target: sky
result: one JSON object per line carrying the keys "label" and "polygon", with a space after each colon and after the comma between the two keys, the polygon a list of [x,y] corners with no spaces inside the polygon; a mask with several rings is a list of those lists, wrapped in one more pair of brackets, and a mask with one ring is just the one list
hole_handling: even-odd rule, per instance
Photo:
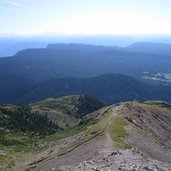
{"label": "sky", "polygon": [[87,34],[89,35],[94,34],[112,34],[116,35],[145,34],[171,34],[171,0],[0,0],[0,33],[34,34],[41,33],[49,33],[74,35]]}

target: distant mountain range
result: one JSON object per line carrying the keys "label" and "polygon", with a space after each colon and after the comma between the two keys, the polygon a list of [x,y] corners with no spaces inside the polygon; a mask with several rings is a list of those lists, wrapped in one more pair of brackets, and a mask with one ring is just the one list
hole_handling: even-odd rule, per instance
{"label": "distant mountain range", "polygon": [[42,81],[50,79],[68,77],[90,77],[99,75],[107,73],[120,73],[125,74],[139,78],[143,77],[145,72],[150,75],[158,73],[171,73],[171,57],[164,55],[160,55],[138,52],[132,52],[133,45],[127,48],[122,48],[110,46],[98,46],[78,44],[53,44],[55,45],[50,45],[46,48],[32,49],[27,49],[19,52],[12,57],[8,58],[0,58],[0,74],[1,76],[5,75],[6,77],[15,75],[16,76],[21,76],[31,80]]}
{"label": "distant mountain range", "polygon": [[[110,46],[100,46],[77,44],[51,44],[44,48],[22,50],[12,57],[4,58],[0,58],[0,103],[27,103],[34,102],[38,100],[42,100],[49,97],[58,97],[66,95],[79,94],[94,96],[106,103],[111,103],[136,99],[140,101],[154,99],[171,101],[170,91],[171,73],[171,56],[169,56],[169,45],[150,43],[138,43],[125,48]],[[150,83],[155,83],[157,79],[161,85],[149,85],[143,82],[147,77]],[[156,54],[152,54],[152,53],[156,47]],[[114,74],[106,74],[108,73],[116,73]]]}
{"label": "distant mountain range", "polygon": [[65,35],[45,34],[34,35],[27,37],[29,36],[8,35],[2,35],[0,32],[0,57],[11,56],[15,55],[18,51],[23,50],[29,48],[42,48],[48,45],[48,44],[57,43],[70,43],[74,42],[78,44],[89,44],[96,45],[115,46],[119,46],[124,47],[136,42],[136,40],[133,40],[135,39],[128,36],[100,35],[87,35],[83,36],[79,35]]}
{"label": "distant mountain range", "polygon": [[46,47],[48,43],[38,42],[22,42],[18,43],[5,43],[0,44],[0,57],[4,57],[11,56],[15,55],[16,53],[22,50],[30,48],[44,48]]}
{"label": "distant mountain range", "polygon": [[171,56],[171,44],[160,43],[146,42],[140,42],[132,44],[131,45],[125,48],[127,50],[133,52],[138,52],[142,53],[155,54],[167,56]]}

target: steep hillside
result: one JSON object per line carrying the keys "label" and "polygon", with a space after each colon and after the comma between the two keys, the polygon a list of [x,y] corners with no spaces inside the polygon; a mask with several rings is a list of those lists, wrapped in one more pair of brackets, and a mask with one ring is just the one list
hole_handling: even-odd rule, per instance
{"label": "steep hillside", "polygon": [[143,154],[159,160],[167,162],[171,162],[169,157],[171,150],[170,148],[171,146],[171,105],[168,104],[163,102],[148,102],[144,104],[132,103],[126,103],[121,106],[123,106],[120,112],[121,112],[121,116],[125,118],[129,123],[130,124],[131,122],[131,128],[129,124],[126,130],[128,131],[129,135],[127,138],[127,142],[131,143],[132,145],[137,147]]}

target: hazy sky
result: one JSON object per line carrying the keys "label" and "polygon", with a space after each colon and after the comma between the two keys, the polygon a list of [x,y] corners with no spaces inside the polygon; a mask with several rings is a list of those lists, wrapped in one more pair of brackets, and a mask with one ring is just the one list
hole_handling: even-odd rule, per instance
{"label": "hazy sky", "polygon": [[60,34],[153,34],[159,33],[166,34],[171,33],[171,0],[0,0],[0,33],[28,33],[51,32],[56,32]]}

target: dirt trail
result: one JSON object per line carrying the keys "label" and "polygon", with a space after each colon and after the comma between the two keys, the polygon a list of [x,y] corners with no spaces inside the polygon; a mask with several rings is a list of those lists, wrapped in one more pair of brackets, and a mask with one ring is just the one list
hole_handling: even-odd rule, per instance
{"label": "dirt trail", "polygon": [[[40,171],[38,170],[44,171],[49,170],[53,170],[53,168],[60,168],[64,171],[69,171],[67,170],[74,171],[76,170],[81,171],[88,171],[93,169],[97,169],[103,168],[104,171],[106,170],[109,171],[110,169],[113,171],[117,171],[115,165],[111,163],[109,168],[107,158],[115,151],[113,141],[109,133],[109,127],[111,123],[112,119],[107,125],[106,130],[105,128],[104,133],[106,136],[106,140],[98,140],[98,142],[95,138],[79,146],[72,151],[61,156],[57,156],[53,158],[48,161],[43,161],[45,162],[40,163],[34,168],[30,169],[30,171]],[[115,113],[112,109],[108,109],[111,111],[109,111],[113,116],[114,119]]]}
{"label": "dirt trail", "polygon": [[115,150],[114,147],[114,143],[109,133],[109,127],[111,123],[111,121],[109,121],[108,125],[105,130],[105,134],[107,139],[102,150],[101,151],[101,152],[105,158],[106,157],[108,156]]}
{"label": "dirt trail", "polygon": [[[77,165],[73,167],[74,166],[69,166],[61,167],[63,171],[90,171],[94,170],[101,171],[119,171],[118,168],[113,160],[110,159],[114,157],[114,155],[118,154],[118,153],[115,148],[114,145],[113,141],[109,133],[109,127],[116,115],[116,111],[112,109],[109,109],[109,113],[111,113],[113,117],[112,117],[113,119],[108,122],[106,127],[104,131],[104,133],[106,137],[105,141],[103,141],[103,146],[96,152],[98,152],[95,156],[91,151],[91,157],[87,160],[84,161]],[[97,142],[99,141],[95,141],[95,145],[97,149]]]}
{"label": "dirt trail", "polygon": [[109,133],[110,132],[106,132],[107,141],[106,142],[106,146],[105,144],[106,148],[107,149],[113,149],[114,145],[113,141]]}
{"label": "dirt trail", "polygon": [[110,152],[114,150],[115,150],[114,147],[114,143],[109,133],[109,128],[112,123],[113,119],[115,119],[117,110],[118,110],[118,107],[114,108],[116,109],[111,108],[110,110],[112,111],[110,111],[112,114],[112,120],[109,121],[105,130],[105,134],[107,138],[107,139],[104,149],[109,151]]}

